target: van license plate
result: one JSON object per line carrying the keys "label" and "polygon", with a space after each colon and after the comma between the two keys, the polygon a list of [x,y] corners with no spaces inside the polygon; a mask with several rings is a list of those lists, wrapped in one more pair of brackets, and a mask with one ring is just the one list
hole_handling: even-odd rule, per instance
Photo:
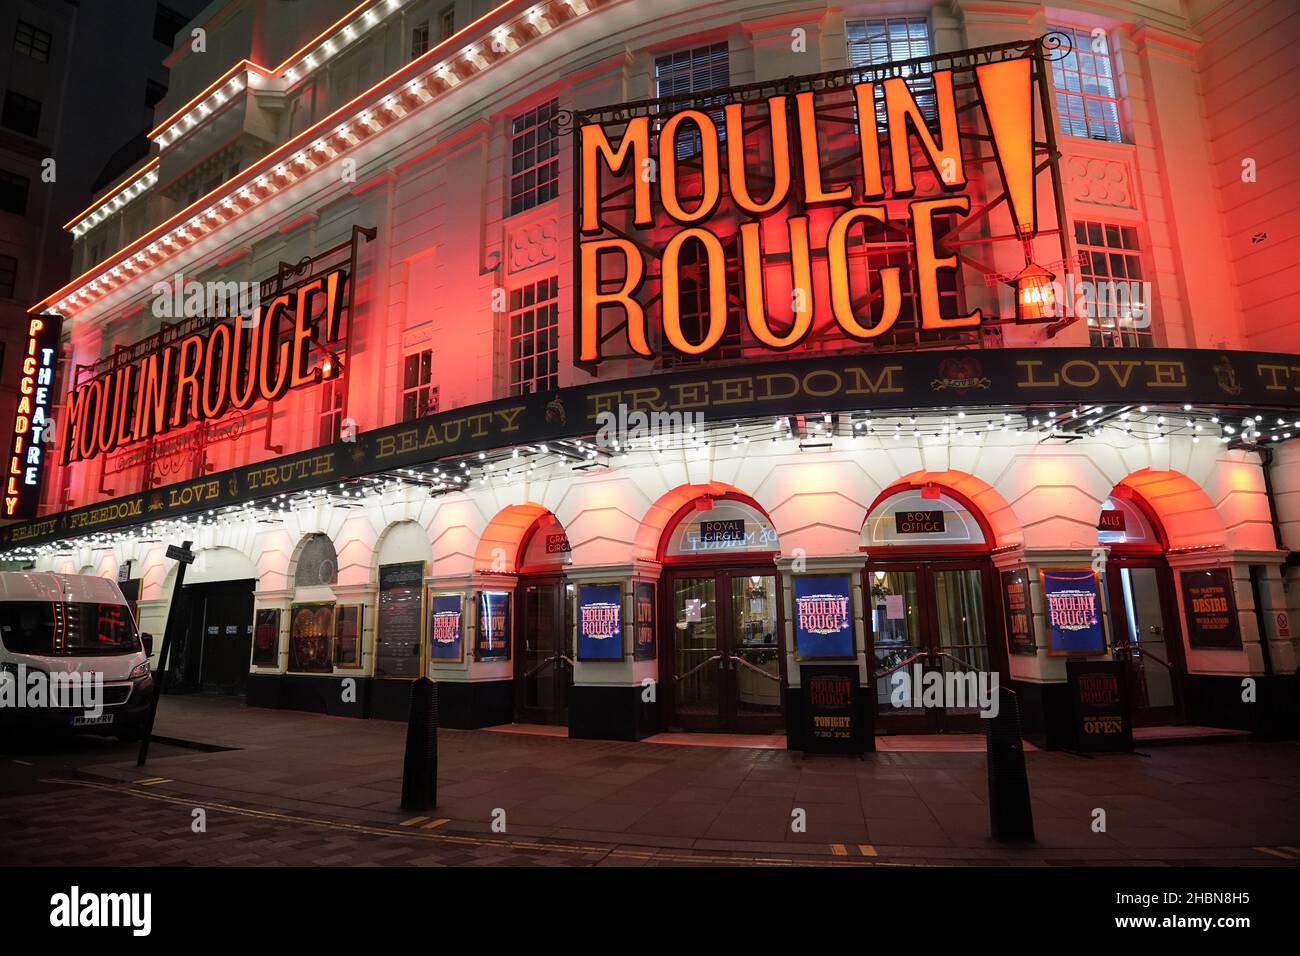
{"label": "van license plate", "polygon": [[110,714],[96,717],[80,716],[74,716],[72,719],[72,726],[88,726],[110,724],[114,722],[115,715]]}

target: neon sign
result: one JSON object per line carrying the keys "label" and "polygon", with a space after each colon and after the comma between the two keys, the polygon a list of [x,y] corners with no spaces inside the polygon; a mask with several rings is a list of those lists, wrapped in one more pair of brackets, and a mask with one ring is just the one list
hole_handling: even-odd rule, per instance
{"label": "neon sign", "polygon": [[[339,267],[274,297],[249,320],[216,321],[173,343],[79,385],[69,392],[60,453],[61,464],[91,459],[114,449],[180,428],[192,422],[214,420],[231,408],[244,410],[259,401],[275,401],[290,390],[339,376],[339,358],[323,346],[339,341],[348,271]],[[312,356],[313,346],[324,355],[318,365]]]}
{"label": "neon sign", "polygon": [[18,384],[19,395],[13,431],[10,461],[5,480],[2,515],[6,518],[30,518],[35,516],[39,499],[40,484],[48,454],[52,450],[53,422],[48,417],[59,348],[61,320],[55,315],[40,315],[30,319],[27,343]]}
{"label": "neon sign", "polygon": [[[852,72],[786,82],[777,96],[747,87],[714,93],[673,111],[686,97],[593,112],[575,117],[579,197],[575,257],[577,362],[593,362],[620,354],[653,358],[655,345],[686,355],[705,355],[722,342],[735,313],[755,346],[778,352],[797,347],[823,326],[858,342],[871,342],[895,328],[905,294],[922,331],[977,327],[984,318],[979,307],[961,314],[943,292],[955,287],[958,256],[944,243],[952,222],[984,220],[986,209],[972,214],[972,194],[998,194],[989,206],[1006,201],[1017,251],[1037,233],[1034,56],[969,57],[954,83],[954,69],[882,68],[879,83]],[[626,334],[618,342],[602,328],[602,318],[620,323]],[[995,165],[998,177],[968,178],[972,166]],[[647,328],[654,312],[660,321],[657,337]]]}

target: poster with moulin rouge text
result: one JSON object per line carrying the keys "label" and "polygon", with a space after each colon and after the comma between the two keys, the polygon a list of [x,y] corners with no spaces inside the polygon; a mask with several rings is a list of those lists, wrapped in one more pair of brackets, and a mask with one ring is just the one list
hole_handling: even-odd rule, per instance
{"label": "poster with moulin rouge text", "polygon": [[442,593],[431,595],[430,606],[430,657],[435,662],[461,662],[463,658],[462,623],[462,596],[458,593]]}
{"label": "poster with moulin rouge text", "polygon": [[1105,642],[1100,615],[1098,575],[1090,569],[1056,569],[1040,571],[1047,628],[1049,654],[1056,656],[1079,654],[1101,654],[1105,652]]}
{"label": "poster with moulin rouge text", "polygon": [[623,660],[622,613],[622,594],[620,584],[584,584],[579,587],[578,606],[579,626],[578,659],[582,661],[604,661]]}
{"label": "poster with moulin rouge text", "polygon": [[794,577],[795,650],[798,661],[850,659],[855,658],[853,625],[850,610],[850,579],[848,575],[808,575]]}

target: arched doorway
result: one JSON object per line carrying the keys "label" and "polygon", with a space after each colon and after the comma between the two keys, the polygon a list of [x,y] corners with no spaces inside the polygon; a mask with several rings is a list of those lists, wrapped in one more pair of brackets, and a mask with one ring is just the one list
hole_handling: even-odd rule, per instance
{"label": "arched doorway", "polygon": [[1166,557],[1168,541],[1163,527],[1151,506],[1132,488],[1121,482],[1103,504],[1098,523],[1098,543],[1110,549],[1105,571],[1114,656],[1130,663],[1129,683],[1133,722],[1140,727],[1180,721],[1182,715],[1184,662],[1172,576]]}
{"label": "arched doorway", "polygon": [[784,646],[780,616],[781,581],[775,564],[780,542],[768,516],[751,500],[737,493],[728,492],[717,495],[705,494],[680,507],[664,528],[658,556],[664,568],[661,596],[661,685],[668,688],[664,723],[671,730],[761,734],[784,734]]}
{"label": "arched doorway", "polygon": [[569,694],[573,679],[574,658],[571,635],[574,586],[566,580],[565,571],[571,563],[571,549],[564,527],[552,513],[544,512],[535,519],[521,541],[516,563],[519,574],[516,596],[515,708],[517,722],[567,726]]}
{"label": "arched doorway", "polygon": [[898,484],[884,491],[871,506],[861,534],[861,549],[868,553],[863,590],[868,597],[869,664],[874,670],[876,730],[882,734],[965,732],[981,729],[977,701],[928,700],[918,691],[938,675],[948,684],[969,681],[971,675],[998,673],[1000,683],[1006,676],[1005,645],[990,636],[997,634],[994,568],[990,556],[993,534],[985,518],[968,498],[955,490],[930,482]]}

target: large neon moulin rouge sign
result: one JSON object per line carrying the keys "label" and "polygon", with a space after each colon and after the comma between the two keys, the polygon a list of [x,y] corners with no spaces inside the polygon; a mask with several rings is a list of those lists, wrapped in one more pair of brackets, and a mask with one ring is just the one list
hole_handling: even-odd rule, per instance
{"label": "large neon moulin rouge sign", "polygon": [[[1048,164],[1035,166],[1035,86],[1042,83],[1042,63],[1029,44],[1015,51],[971,51],[952,69],[926,65],[862,74],[844,73],[781,81],[756,95],[753,86],[697,95],[681,109],[682,97],[574,115],[579,210],[575,240],[575,360],[588,363],[619,355],[653,357],[657,347],[692,356],[711,352],[728,331],[728,312],[740,312],[748,338],[766,350],[790,350],[826,326],[851,339],[868,343],[889,332],[898,321],[905,293],[920,330],[978,327],[985,318],[979,308],[961,312],[940,294],[943,283],[952,288],[959,258],[944,239],[951,232],[986,219],[990,209],[972,209],[972,193],[999,193],[991,205],[1007,204],[1012,233],[1004,237],[1028,250],[1038,228],[1036,177]],[[972,166],[993,163],[1001,180],[971,180]],[[907,266],[876,257],[901,250],[907,253]]]}
{"label": "large neon moulin rouge sign", "polygon": [[193,423],[215,420],[230,409],[246,409],[258,403],[276,401],[292,389],[315,384],[340,374],[340,360],[326,346],[340,339],[348,270],[340,267],[277,295],[256,310],[251,318],[237,317],[227,321],[214,320],[130,363],[124,362],[68,391],[59,453],[62,464],[86,460]]}

